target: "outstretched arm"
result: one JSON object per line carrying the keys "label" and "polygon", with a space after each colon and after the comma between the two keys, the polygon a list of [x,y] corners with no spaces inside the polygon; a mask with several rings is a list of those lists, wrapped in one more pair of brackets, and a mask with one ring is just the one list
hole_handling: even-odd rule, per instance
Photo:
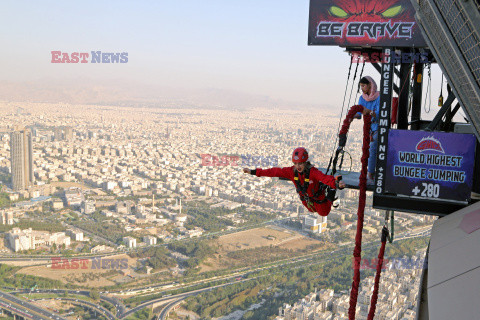
{"label": "outstretched arm", "polygon": [[315,179],[325,184],[334,189],[338,188],[337,187],[336,180],[334,176],[325,174],[319,170],[315,168],[312,168],[310,172],[310,179]]}
{"label": "outstretched arm", "polygon": [[289,179],[293,179],[293,171],[292,167],[285,167],[281,168],[277,167],[272,168],[268,169],[263,169],[259,168],[252,170],[245,168],[243,170],[244,173],[249,173],[256,176],[260,177],[264,176],[269,177],[280,177]]}

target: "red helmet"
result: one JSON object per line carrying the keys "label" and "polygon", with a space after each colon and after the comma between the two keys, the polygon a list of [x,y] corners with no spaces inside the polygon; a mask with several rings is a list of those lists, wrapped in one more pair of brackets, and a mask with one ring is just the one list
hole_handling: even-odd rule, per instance
{"label": "red helmet", "polygon": [[298,147],[300,148],[297,148],[293,151],[292,160],[295,163],[299,163],[306,162],[308,159],[308,153],[306,149],[302,147]]}

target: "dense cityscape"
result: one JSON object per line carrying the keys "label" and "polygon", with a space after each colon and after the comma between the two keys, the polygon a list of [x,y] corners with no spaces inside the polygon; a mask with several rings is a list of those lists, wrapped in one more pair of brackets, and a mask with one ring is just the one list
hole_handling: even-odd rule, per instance
{"label": "dense cityscape", "polygon": [[480,0],[228,1],[47,1],[6,1],[2,1],[2,40],[0,84],[0,320],[368,320],[479,319],[480,276],[480,107]]}
{"label": "dense cityscape", "polygon": [[[35,313],[33,305],[64,319],[211,319],[347,319],[352,243],[356,221],[358,190],[346,189],[338,193],[337,207],[326,217],[312,215],[302,207],[292,183],[274,178],[260,178],[243,174],[242,168],[289,166],[291,149],[304,145],[310,152],[313,164],[320,168],[327,166],[336,138],[338,115],[321,113],[305,118],[305,111],[253,109],[249,110],[132,108],[107,106],[3,102],[1,106],[1,136],[0,163],[2,186],[0,219],[3,235],[0,247],[5,291],[5,315],[21,316],[20,312]],[[386,264],[377,309],[378,319],[414,319],[422,264]],[[395,258],[421,262],[433,217],[397,213],[395,222],[398,239],[391,250]],[[369,194],[364,231],[366,257],[373,260],[385,216],[381,210],[372,209]],[[344,171],[359,171],[360,131],[361,125],[360,121],[353,124],[348,146],[351,158],[344,161]],[[373,284],[373,267],[367,264],[357,306],[359,318],[366,318]],[[312,275],[329,265],[339,269],[335,275]],[[290,279],[275,281],[283,274]]]}

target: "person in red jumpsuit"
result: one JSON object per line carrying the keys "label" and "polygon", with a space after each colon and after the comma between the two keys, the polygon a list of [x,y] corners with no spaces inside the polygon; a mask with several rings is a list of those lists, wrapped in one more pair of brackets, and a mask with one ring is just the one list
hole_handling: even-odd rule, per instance
{"label": "person in red jumpsuit", "polygon": [[293,166],[280,168],[276,167],[268,169],[257,168],[253,170],[247,168],[243,168],[243,172],[258,176],[275,177],[284,178],[290,180],[294,183],[303,205],[311,212],[316,212],[322,216],[327,216],[331,209],[332,204],[335,199],[335,195],[336,189],[344,189],[345,183],[341,180],[340,176],[336,178],[331,175],[327,175],[311,165],[308,161],[308,153],[305,148],[299,147],[294,150],[292,157]]}

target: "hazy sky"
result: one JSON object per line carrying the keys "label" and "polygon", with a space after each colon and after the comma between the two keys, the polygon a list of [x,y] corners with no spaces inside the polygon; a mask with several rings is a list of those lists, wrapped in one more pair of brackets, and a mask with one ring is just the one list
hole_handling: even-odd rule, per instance
{"label": "hazy sky", "polygon": [[[2,22],[0,33],[2,70],[0,80],[19,81],[45,79],[128,79],[143,83],[188,89],[199,88],[231,89],[251,94],[258,94],[299,103],[311,103],[336,109],[341,107],[350,57],[341,48],[324,46],[307,46],[309,0],[215,0],[103,1],[3,1],[0,5],[0,18]],[[94,51],[111,52],[128,52],[128,64],[51,64],[51,53],[54,49],[69,53]],[[364,74],[370,74],[378,81],[380,77],[368,64]]]}

